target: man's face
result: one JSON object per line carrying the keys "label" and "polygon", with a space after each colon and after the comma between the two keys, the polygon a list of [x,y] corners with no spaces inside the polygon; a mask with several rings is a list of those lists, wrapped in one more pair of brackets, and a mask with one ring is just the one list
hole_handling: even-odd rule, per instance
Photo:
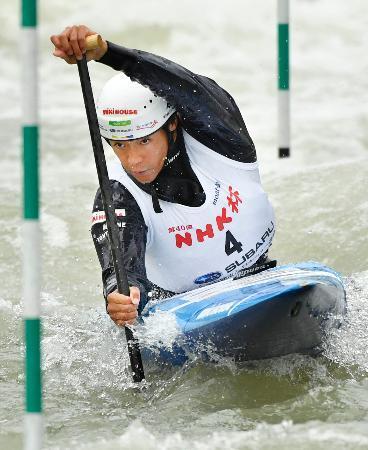
{"label": "man's face", "polygon": [[137,180],[142,183],[150,183],[157,177],[163,167],[168,151],[168,138],[165,130],[159,129],[158,131],[146,137],[129,141],[116,141],[110,140],[110,144],[125,170],[127,172]]}

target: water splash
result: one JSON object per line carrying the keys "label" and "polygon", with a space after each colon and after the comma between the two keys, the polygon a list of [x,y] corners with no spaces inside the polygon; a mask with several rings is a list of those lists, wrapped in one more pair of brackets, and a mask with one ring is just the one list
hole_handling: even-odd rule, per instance
{"label": "water splash", "polygon": [[48,308],[48,314],[44,319],[44,337],[42,342],[43,350],[43,370],[45,374],[46,382],[49,386],[57,386],[67,388],[71,393],[83,396],[104,389],[113,389],[124,390],[132,386],[127,349],[123,330],[113,324],[102,308],[93,309],[86,307],[78,307],[63,305]]}
{"label": "water splash", "polygon": [[340,328],[331,330],[325,341],[324,346],[323,354],[332,361],[344,367],[352,375],[368,373],[368,360],[367,356],[368,340],[368,332],[367,328],[368,318],[368,270],[354,275],[345,279],[345,283],[347,296],[347,315]]}
{"label": "water splash", "polygon": [[150,348],[160,347],[168,350],[172,350],[175,341],[178,335],[180,330],[175,318],[175,314],[165,311],[156,310],[156,312],[144,318],[144,323],[135,329],[135,334],[141,344]]}

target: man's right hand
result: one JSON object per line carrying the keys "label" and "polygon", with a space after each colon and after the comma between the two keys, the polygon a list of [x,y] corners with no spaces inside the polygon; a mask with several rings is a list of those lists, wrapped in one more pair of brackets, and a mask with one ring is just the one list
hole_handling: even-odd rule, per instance
{"label": "man's right hand", "polygon": [[130,296],[126,296],[115,291],[107,296],[107,311],[111,318],[116,324],[120,326],[124,326],[127,324],[133,324],[135,321],[138,315],[137,309],[139,304],[140,298],[140,290],[136,287],[130,287]]}
{"label": "man's right hand", "polygon": [[93,60],[99,60],[106,52],[108,48],[106,41],[102,40],[102,47],[93,50],[89,50],[86,52],[86,37],[93,35],[97,33],[84,25],[75,25],[70,27],[66,27],[62,33],[56,35],[52,35],[50,38],[55,47],[53,54],[54,56],[65,60],[69,64],[76,64],[77,60],[81,60],[85,52],[88,61]]}

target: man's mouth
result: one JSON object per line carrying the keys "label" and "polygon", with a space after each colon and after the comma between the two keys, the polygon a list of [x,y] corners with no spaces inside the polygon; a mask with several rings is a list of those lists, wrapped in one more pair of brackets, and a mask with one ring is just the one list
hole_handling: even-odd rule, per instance
{"label": "man's mouth", "polygon": [[143,170],[137,170],[133,171],[132,169],[131,174],[134,176],[141,176],[146,174],[152,171],[152,169],[147,169]]}
{"label": "man's mouth", "polygon": [[133,177],[141,181],[146,180],[151,178],[154,173],[154,169],[146,169],[144,170],[135,170],[130,172]]}

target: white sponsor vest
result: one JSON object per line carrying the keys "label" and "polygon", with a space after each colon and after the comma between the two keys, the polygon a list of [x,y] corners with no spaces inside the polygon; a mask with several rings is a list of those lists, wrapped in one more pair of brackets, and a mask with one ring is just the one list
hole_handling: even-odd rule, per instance
{"label": "white sponsor vest", "polygon": [[151,196],[140,189],[126,174],[119,161],[109,165],[109,177],[123,184],[133,195],[141,210],[148,229],[146,253],[146,266],[148,279],[163,288],[176,292],[183,292],[234,274],[239,270],[253,265],[262,254],[270,247],[275,230],[275,222],[273,209],[261,185],[257,163],[240,163],[218,154],[200,143],[183,130],[185,144],[191,165],[206,194],[206,202],[200,207],[191,207],[159,200],[163,213],[154,213]]}

